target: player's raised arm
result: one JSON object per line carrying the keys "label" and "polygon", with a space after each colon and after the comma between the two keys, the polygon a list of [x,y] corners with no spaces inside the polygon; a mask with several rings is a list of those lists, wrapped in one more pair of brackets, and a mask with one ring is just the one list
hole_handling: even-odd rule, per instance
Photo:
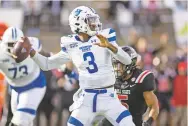
{"label": "player's raised arm", "polygon": [[27,38],[24,42],[24,48],[29,49],[31,49],[30,54],[30,55],[34,61],[38,64],[41,69],[45,71],[57,68],[63,64],[69,61],[70,61],[69,55],[66,53],[62,51],[61,51],[58,53],[50,57],[47,57],[43,56],[37,52],[33,49],[31,47],[30,43],[28,39]]}
{"label": "player's raised arm", "polygon": [[129,55],[124,51],[123,52],[122,48],[117,45],[116,41],[116,37],[115,30],[111,29],[110,28],[110,33],[108,33],[112,35],[112,36],[108,38],[107,38],[102,35],[98,35],[96,36],[100,39],[100,43],[96,43],[96,45],[99,45],[97,46],[108,48],[110,52],[114,58],[120,61],[124,64],[127,65],[131,63],[131,59]]}

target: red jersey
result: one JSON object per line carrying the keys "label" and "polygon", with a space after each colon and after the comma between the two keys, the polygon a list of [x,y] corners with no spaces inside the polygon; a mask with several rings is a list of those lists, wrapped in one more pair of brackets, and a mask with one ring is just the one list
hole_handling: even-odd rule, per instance
{"label": "red jersey", "polygon": [[188,76],[183,76],[177,75],[174,80],[173,96],[173,100],[174,106],[186,106],[187,104],[187,86]]}

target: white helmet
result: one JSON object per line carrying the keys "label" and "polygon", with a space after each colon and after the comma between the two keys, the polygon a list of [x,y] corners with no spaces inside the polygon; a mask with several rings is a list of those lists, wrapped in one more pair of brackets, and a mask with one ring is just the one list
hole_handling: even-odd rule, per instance
{"label": "white helmet", "polygon": [[98,31],[102,29],[102,24],[99,19],[100,18],[98,14],[96,14],[95,10],[92,8],[84,6],[80,6],[76,8],[71,12],[71,13],[69,17],[69,24],[71,28],[71,31],[74,33],[82,33],[80,32],[88,34],[89,36],[93,36],[93,35],[97,34]]}
{"label": "white helmet", "polygon": [[14,27],[9,27],[4,33],[2,37],[2,39],[1,43],[4,48],[3,48],[8,54],[13,55],[11,54],[12,50],[13,47],[16,42],[21,41],[21,38],[25,36],[24,35],[22,31],[18,28]]}
{"label": "white helmet", "polygon": [[18,28],[14,27],[9,27],[4,33],[2,37],[2,43],[15,43],[20,40],[22,39],[20,38],[25,36],[24,35],[22,31]]}

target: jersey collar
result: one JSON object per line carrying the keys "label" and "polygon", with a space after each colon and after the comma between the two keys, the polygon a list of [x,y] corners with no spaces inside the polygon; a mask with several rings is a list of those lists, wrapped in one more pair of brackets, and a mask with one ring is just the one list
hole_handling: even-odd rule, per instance
{"label": "jersey collar", "polygon": [[[81,40],[78,35],[75,35],[75,39],[78,41],[83,42],[85,42]],[[92,36],[89,36],[88,42],[89,41]]]}

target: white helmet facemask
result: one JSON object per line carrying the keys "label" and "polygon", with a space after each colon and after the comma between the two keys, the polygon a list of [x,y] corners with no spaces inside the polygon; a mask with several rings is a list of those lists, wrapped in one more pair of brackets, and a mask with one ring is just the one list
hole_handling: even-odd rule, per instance
{"label": "white helmet facemask", "polygon": [[73,33],[82,33],[80,32],[88,34],[90,36],[96,35],[98,31],[102,30],[102,24],[99,19],[101,18],[96,13],[94,10],[94,9],[88,7],[82,6],[75,8],[71,13],[69,17],[69,24]]}
{"label": "white helmet facemask", "polygon": [[91,36],[96,35],[98,31],[102,30],[102,24],[99,19],[99,16],[97,15],[93,16],[89,16],[86,18],[87,26],[88,24],[87,29],[88,27],[87,32],[87,34]]}

